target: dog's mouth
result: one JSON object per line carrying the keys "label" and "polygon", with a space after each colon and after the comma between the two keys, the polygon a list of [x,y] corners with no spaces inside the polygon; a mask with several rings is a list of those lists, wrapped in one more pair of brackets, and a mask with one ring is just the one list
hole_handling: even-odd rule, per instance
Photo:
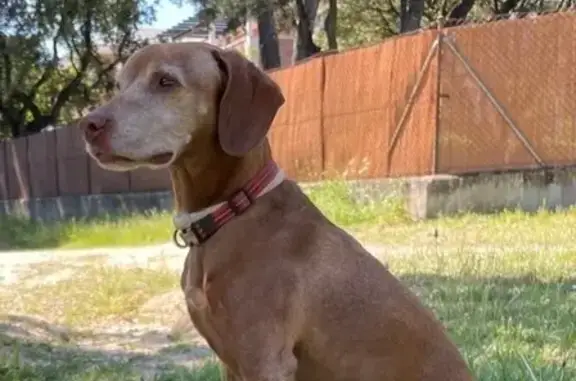
{"label": "dog's mouth", "polygon": [[157,166],[167,165],[172,161],[173,157],[173,153],[167,152],[153,155],[145,159],[140,159],[136,160],[129,157],[124,156],[115,154],[99,152],[95,152],[94,155],[99,162],[103,164],[116,164],[114,165],[123,164],[131,165],[138,164],[149,164]]}

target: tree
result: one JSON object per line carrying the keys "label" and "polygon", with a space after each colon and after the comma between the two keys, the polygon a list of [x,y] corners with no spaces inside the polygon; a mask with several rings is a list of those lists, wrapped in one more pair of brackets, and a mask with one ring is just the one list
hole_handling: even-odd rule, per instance
{"label": "tree", "polygon": [[[187,0],[201,8],[204,13],[212,18],[219,17],[225,18],[228,23],[228,30],[232,31],[244,24],[247,17],[252,17],[258,20],[260,43],[260,52],[264,69],[276,67],[264,63],[280,63],[277,31],[286,28],[295,28],[297,32],[297,37],[295,45],[295,60],[300,60],[318,53],[321,48],[315,44],[313,37],[316,17],[320,0]],[[328,21],[327,27],[331,34],[332,45],[335,46],[335,34],[336,22],[333,18]],[[330,0],[333,5],[331,18],[336,14],[336,0]]]}
{"label": "tree", "polygon": [[280,54],[275,16],[277,9],[285,7],[289,0],[187,0],[191,3],[200,7],[199,15],[204,22],[210,23],[219,18],[225,19],[227,23],[227,32],[235,31],[246,23],[248,17],[255,18],[258,24],[259,38],[259,51],[262,65],[264,69],[272,69],[280,66]]}
{"label": "tree", "polygon": [[338,49],[338,43],[337,39],[338,35],[337,29],[338,21],[338,7],[337,0],[329,0],[328,9],[324,24],[324,28],[327,40],[329,50],[334,50],[334,51]]}
{"label": "tree", "polygon": [[[142,0],[0,0],[0,128],[4,136],[16,137],[41,131],[44,128],[62,122],[68,122],[112,88],[112,74],[117,65],[129,56],[140,44],[135,38],[136,27],[154,17],[153,7]],[[112,53],[105,56],[100,53],[99,49],[108,46]]]}
{"label": "tree", "polygon": [[274,19],[274,10],[270,3],[265,2],[261,7],[257,13],[258,31],[260,44],[259,49],[262,67],[266,70],[276,68],[281,66],[280,50],[278,40],[275,22]]}
{"label": "tree", "polygon": [[557,11],[570,8],[574,6],[574,0],[554,0],[550,1],[534,0],[494,0],[490,1],[484,0],[459,0],[451,10],[448,15],[448,26],[457,24],[459,20],[463,20],[470,17],[475,9],[476,11],[476,17],[487,18],[498,18],[507,17],[516,12],[520,13],[533,12],[541,13],[539,12]]}
{"label": "tree", "polygon": [[418,28],[431,21],[436,19],[437,8],[442,2],[430,0],[423,2],[419,0],[338,0],[338,43],[344,47],[354,47],[374,43],[402,32],[407,32]]}
{"label": "tree", "polygon": [[420,28],[426,5],[424,0],[400,0],[400,32],[404,33],[416,30]]}
{"label": "tree", "polygon": [[[422,3],[417,3],[413,0],[338,0],[338,44],[344,48],[355,47],[375,43],[394,35],[423,27],[429,26],[441,16],[447,20],[444,26],[451,26],[456,25],[465,19],[476,20],[487,20],[498,18],[509,17],[517,12],[536,12],[553,11],[570,8],[576,4],[576,0],[557,0],[553,1],[527,0],[452,0],[443,1],[426,0]],[[323,41],[322,46],[326,47],[327,43]],[[420,8],[423,3],[424,7]]]}
{"label": "tree", "polygon": [[295,0],[296,16],[296,24],[297,38],[295,43],[294,56],[294,61],[298,61],[312,56],[320,52],[321,48],[315,44],[313,36],[318,8],[318,0]]}

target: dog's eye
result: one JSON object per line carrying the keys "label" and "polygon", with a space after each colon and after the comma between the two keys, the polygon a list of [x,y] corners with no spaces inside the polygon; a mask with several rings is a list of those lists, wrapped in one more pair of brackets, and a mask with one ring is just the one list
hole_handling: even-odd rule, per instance
{"label": "dog's eye", "polygon": [[168,76],[164,75],[165,76],[161,76],[159,80],[159,86],[165,88],[171,87],[175,85],[176,85],[177,81],[172,78]]}

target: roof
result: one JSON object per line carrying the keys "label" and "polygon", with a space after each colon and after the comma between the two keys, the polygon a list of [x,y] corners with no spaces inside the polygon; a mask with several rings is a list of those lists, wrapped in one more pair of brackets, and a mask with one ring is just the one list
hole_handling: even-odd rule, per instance
{"label": "roof", "polygon": [[163,32],[161,29],[153,28],[139,28],[136,32],[136,36],[140,38],[147,39],[153,39],[158,35]]}
{"label": "roof", "polygon": [[[205,21],[200,19],[197,14],[184,20],[170,28],[164,31],[159,34],[160,37],[168,37],[173,39],[185,33],[192,32],[199,35],[208,35],[209,32],[208,25]],[[217,19],[214,24],[215,24],[216,32],[218,34],[223,34],[227,27],[227,22],[222,19]]]}

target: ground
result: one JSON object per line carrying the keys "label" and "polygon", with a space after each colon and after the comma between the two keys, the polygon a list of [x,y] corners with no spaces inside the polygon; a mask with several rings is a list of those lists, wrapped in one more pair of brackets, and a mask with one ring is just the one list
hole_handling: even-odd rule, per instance
{"label": "ground", "polygon": [[[185,314],[178,282],[185,252],[165,242],[170,230],[168,215],[151,215],[86,223],[78,222],[46,226],[13,219],[0,223],[0,240],[8,251],[0,252],[0,379],[8,381],[43,381],[220,380],[219,368],[206,344],[193,330]],[[339,185],[332,185],[310,196],[329,217],[352,232],[437,314],[460,349],[479,381],[506,380],[576,380],[576,211],[530,213],[510,212],[489,216],[467,215],[424,222],[410,222],[395,203],[355,204]],[[104,244],[133,246],[129,248],[91,249]]]}

